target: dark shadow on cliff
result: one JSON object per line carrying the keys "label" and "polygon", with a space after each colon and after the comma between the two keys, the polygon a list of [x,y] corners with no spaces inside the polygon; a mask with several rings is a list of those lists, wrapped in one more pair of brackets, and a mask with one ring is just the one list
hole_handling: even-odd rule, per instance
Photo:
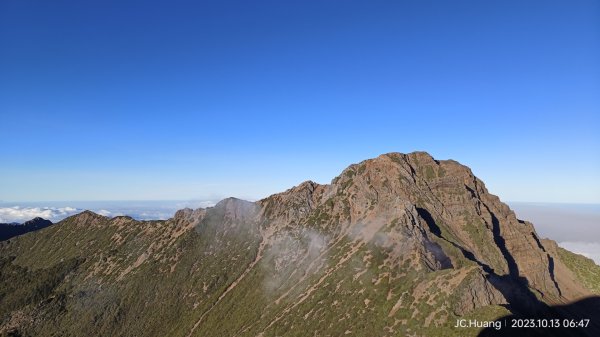
{"label": "dark shadow on cliff", "polygon": [[[562,336],[573,337],[578,336],[595,337],[600,336],[600,297],[591,297],[568,305],[550,306],[538,299],[530,288],[528,280],[520,275],[518,266],[514,258],[506,246],[506,242],[502,234],[499,221],[495,214],[484,204],[491,217],[491,226],[494,243],[499,249],[507,265],[508,273],[504,274],[499,273],[486,263],[480,260],[471,252],[457,243],[445,238],[441,229],[431,214],[425,208],[417,208],[417,212],[427,225],[431,233],[440,239],[449,243],[461,251],[464,257],[477,264],[486,272],[488,281],[501,292],[507,302],[506,308],[514,314],[497,319],[506,322],[501,330],[490,328],[481,332],[479,337],[511,336],[536,336],[543,337],[547,336],[554,337]],[[575,322],[579,322],[583,319],[590,319],[589,327],[585,328],[580,327],[566,328],[562,327],[546,328],[511,328],[511,319],[532,319],[559,320],[560,324]],[[549,259],[549,272],[554,282],[554,261]],[[544,252],[543,246],[536,240]],[[560,293],[558,286],[555,282],[558,292]]]}
{"label": "dark shadow on cliff", "polygon": [[499,222],[495,215],[490,212],[492,216],[492,226],[494,239],[494,243],[498,246],[507,264],[509,273],[505,275],[498,274],[494,269],[484,262],[480,261],[473,253],[456,243],[444,237],[440,228],[433,217],[428,210],[418,207],[417,211],[419,215],[426,223],[431,233],[440,239],[445,241],[459,250],[465,258],[479,265],[487,275],[486,278],[497,290],[501,292],[507,302],[506,306],[509,311],[516,313],[521,313],[527,315],[538,315],[544,312],[548,309],[546,303],[539,301],[529,288],[529,283],[527,279],[519,276],[518,266],[506,247],[504,239],[500,233]]}
{"label": "dark shadow on cliff", "polygon": [[424,220],[428,227],[431,233],[440,239],[450,244],[461,251],[461,252],[465,258],[479,265],[485,272],[489,273],[493,272],[492,268],[488,266],[488,265],[477,260],[473,254],[459,245],[443,237],[440,227],[436,223],[431,214],[427,210],[423,208],[418,207],[416,208],[418,215]]}
{"label": "dark shadow on cliff", "polygon": [[[435,258],[440,262],[442,269],[454,268],[450,258],[444,253],[442,247],[437,243],[432,241],[426,242],[426,247],[430,252],[434,254]],[[435,223],[435,222],[428,211],[422,208],[416,208],[416,209],[420,217],[425,221],[429,228],[430,232],[438,238],[442,238],[441,231],[439,227]]]}
{"label": "dark shadow on cliff", "polygon": [[538,315],[546,311],[548,308],[546,304],[538,299],[530,289],[528,279],[520,276],[518,265],[506,246],[506,242],[500,230],[500,222],[496,216],[487,205],[483,205],[491,216],[492,224],[492,233],[494,242],[499,249],[503,257],[507,264],[509,275],[499,275],[493,272],[489,274],[488,279],[504,296],[508,302],[508,307],[512,312],[521,313],[528,315]]}
{"label": "dark shadow on cliff", "polygon": [[[495,320],[502,321],[503,325],[501,329],[488,328],[481,331],[478,337],[499,337],[503,336],[518,337],[593,337],[600,336],[600,296],[591,297],[566,305],[550,306],[543,312],[539,312],[536,314],[527,313],[504,316]],[[558,327],[536,328],[524,328],[512,327],[513,320],[533,320],[534,323],[551,325],[551,320],[559,325]],[[585,324],[585,319],[589,319],[589,323],[587,327],[565,327],[565,324]]]}
{"label": "dark shadow on cliff", "polygon": [[501,235],[499,219],[491,211],[487,205],[483,204],[491,216],[492,220],[492,232],[494,241],[497,247],[498,247],[506,262],[509,270],[509,275],[514,278],[518,278],[519,272],[518,266],[516,262],[506,246],[505,238]]}

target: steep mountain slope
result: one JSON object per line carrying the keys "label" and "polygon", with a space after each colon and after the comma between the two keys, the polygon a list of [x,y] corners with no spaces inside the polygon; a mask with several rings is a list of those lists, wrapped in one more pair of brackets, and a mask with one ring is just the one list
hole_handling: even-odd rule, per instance
{"label": "steep mountain slope", "polygon": [[28,233],[34,231],[39,230],[52,225],[53,224],[51,221],[38,217],[37,217],[22,224],[14,223],[0,223],[0,241],[8,240],[13,237]]}
{"label": "steep mountain slope", "polygon": [[[495,196],[488,193],[483,183],[466,167],[454,161],[437,161],[424,152],[405,154],[391,153],[350,166],[328,186],[308,182],[254,203],[229,198],[208,209],[183,209],[168,221],[136,221],[127,217],[108,218],[86,211],[38,232],[1,244],[0,334],[47,336],[109,335],[114,336],[447,336],[477,336],[481,328],[453,328],[458,318],[488,320],[512,313],[516,317],[575,317],[582,312],[551,309],[594,295],[599,266],[586,264],[587,272],[577,269],[584,257],[560,250],[553,241],[539,239],[531,223],[517,219],[514,213]],[[530,330],[547,335],[595,336],[598,331],[597,320],[588,328],[550,331]]]}

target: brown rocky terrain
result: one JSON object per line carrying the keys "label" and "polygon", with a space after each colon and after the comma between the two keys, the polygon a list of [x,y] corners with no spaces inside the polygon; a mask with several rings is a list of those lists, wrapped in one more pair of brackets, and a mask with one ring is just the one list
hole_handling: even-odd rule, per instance
{"label": "brown rocky terrain", "polygon": [[[136,221],[127,217],[107,218],[87,211],[43,230],[20,237],[0,246],[4,258],[2,280],[7,285],[24,278],[28,290],[20,297],[5,294],[0,297],[0,333],[30,335],[77,335],[85,331],[100,335],[145,336],[336,336],[340,335],[373,336],[476,336],[481,329],[454,330],[456,318],[491,320],[508,314],[517,317],[575,317],[583,314],[581,310],[552,310],[581,300],[594,301],[595,291],[572,269],[572,260],[564,261],[555,242],[539,238],[532,224],[518,219],[513,211],[490,193],[469,168],[451,160],[438,161],[422,151],[409,154],[391,153],[350,166],[327,186],[308,181],[283,192],[252,203],[229,197],[210,209],[180,210],[168,221]],[[598,325],[566,331],[571,335],[596,336]],[[51,286],[41,287],[33,281],[34,275]]]}

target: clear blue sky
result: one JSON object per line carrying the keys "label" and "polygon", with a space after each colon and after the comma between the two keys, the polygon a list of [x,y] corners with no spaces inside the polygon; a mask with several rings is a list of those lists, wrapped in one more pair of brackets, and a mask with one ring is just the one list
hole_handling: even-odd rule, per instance
{"label": "clear blue sky", "polygon": [[600,2],[594,0],[534,1],[233,1],[47,1],[7,0],[0,2],[0,201],[72,200],[199,199],[232,196],[257,199],[310,179],[326,184],[347,165],[385,152],[426,150],[439,159],[452,158],[470,166],[492,192],[510,201],[600,202]]}

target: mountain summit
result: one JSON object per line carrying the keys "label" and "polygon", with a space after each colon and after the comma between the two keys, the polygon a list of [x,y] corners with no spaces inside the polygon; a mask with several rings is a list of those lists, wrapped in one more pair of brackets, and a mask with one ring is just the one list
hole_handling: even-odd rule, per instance
{"label": "mountain summit", "polygon": [[[167,221],[137,221],[126,217],[106,218],[86,211],[39,231],[0,245],[0,334],[34,335],[186,336],[474,336],[498,333],[481,328],[455,328],[458,319],[488,321],[502,317],[578,319],[591,318],[588,308],[598,303],[600,268],[585,258],[559,248],[554,241],[540,239],[531,223],[518,219],[510,208],[489,192],[469,168],[451,160],[436,160],[423,151],[408,154],[390,153],[349,166],[327,186],[308,181],[286,191],[255,202],[229,198],[208,209],[182,209]],[[600,321],[592,321],[587,328],[514,330],[508,335],[598,336]]]}

